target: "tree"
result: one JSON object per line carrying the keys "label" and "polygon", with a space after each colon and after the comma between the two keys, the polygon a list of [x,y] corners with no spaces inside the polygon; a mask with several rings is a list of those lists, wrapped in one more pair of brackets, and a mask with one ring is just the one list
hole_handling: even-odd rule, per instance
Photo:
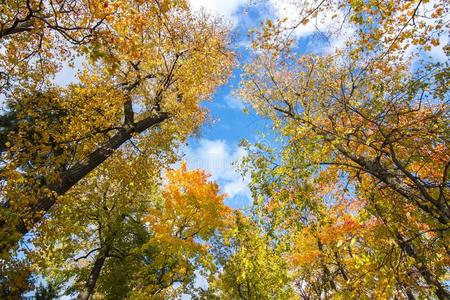
{"label": "tree", "polygon": [[90,52],[89,46],[96,44],[99,39],[108,34],[108,29],[105,21],[114,17],[114,6],[110,6],[110,1],[53,1],[25,0],[23,1],[3,1],[2,6],[2,14],[0,22],[0,41],[4,50],[0,56],[0,92],[2,96],[14,97],[15,89],[25,83],[33,85],[37,89],[46,85],[53,75],[60,70],[62,62],[70,63],[82,48]]}
{"label": "tree", "polygon": [[213,299],[244,299],[248,300],[255,299],[291,299],[296,297],[292,284],[290,276],[287,270],[287,262],[282,256],[282,252],[276,244],[272,243],[272,239],[259,228],[256,223],[238,211],[234,215],[233,224],[229,227],[228,231],[224,231],[218,238],[215,245],[216,251],[216,258],[222,270],[219,272],[210,276],[210,286],[208,292],[208,296]]}
{"label": "tree", "polygon": [[[73,283],[65,293],[78,294],[80,299],[88,299],[93,295],[102,295],[113,299],[148,297],[158,298],[185,291],[187,286],[193,282],[195,273],[201,266],[206,269],[213,268],[205,243],[213,233],[225,224],[229,209],[223,205],[223,195],[219,195],[217,185],[207,181],[207,175],[200,170],[187,171],[185,164],[178,170],[172,170],[167,173],[167,183],[160,191],[158,173],[146,167],[155,163],[143,158],[138,163],[142,168],[138,168],[129,161],[127,155],[121,156],[117,152],[113,158],[86,178],[70,192],[63,197],[62,201],[74,201],[74,205],[70,206],[60,203],[57,215],[50,214],[39,230],[41,234],[34,242],[36,249],[30,255],[49,279]],[[174,283],[181,283],[182,287],[175,288]]]}
{"label": "tree", "polygon": [[[217,270],[210,251],[209,241],[215,233],[220,232],[228,226],[231,209],[222,203],[226,195],[220,195],[218,184],[208,181],[208,176],[203,170],[196,170],[188,171],[184,162],[179,169],[168,172],[166,176],[168,181],[162,192],[162,200],[151,208],[145,220],[154,233],[147,243],[142,246],[141,250],[146,251],[153,249],[157,253],[143,269],[138,278],[138,284],[141,288],[132,293],[132,297],[139,299],[150,297],[165,299],[179,296],[188,286],[193,284],[196,275],[206,275]],[[180,288],[172,289],[175,283],[179,284]]]}
{"label": "tree", "polygon": [[[443,32],[443,14],[449,5],[438,2],[431,8],[420,1],[413,2],[385,1],[381,3],[352,1],[339,7],[337,12],[345,10],[358,35],[343,48],[322,56],[296,54],[289,27],[284,27],[286,20],[270,21],[256,37],[254,45],[258,52],[251,64],[247,65],[241,92],[258,113],[271,119],[282,146],[280,151],[259,145],[250,148],[249,168],[253,175],[252,186],[256,197],[255,210],[266,230],[276,233],[290,245],[298,245],[291,251],[294,270],[298,270],[298,281],[306,299],[313,293],[318,297],[408,297],[435,297],[445,300],[450,296],[445,284],[448,251],[449,197],[448,168],[450,159],[448,145],[448,64],[414,56],[439,45],[438,38]],[[300,27],[330,6],[325,5],[312,10],[304,10],[296,26]],[[337,209],[343,205],[348,208],[347,212]],[[379,281],[367,280],[367,275]],[[298,241],[292,240],[291,236],[298,236]]]}
{"label": "tree", "polygon": [[[16,65],[15,61],[27,56],[28,49],[46,63],[61,66],[65,53],[57,52],[68,40],[74,42],[73,53],[86,59],[78,75],[78,80],[67,86],[56,86],[50,78],[58,69],[54,67],[38,73],[49,75],[50,80],[33,76],[31,69],[35,61],[32,57],[19,67],[11,92],[5,92],[6,102],[15,118],[4,144],[7,150],[2,153],[2,196],[1,231],[2,249],[7,250],[51,209],[59,196],[64,194],[89,173],[99,166],[119,148],[130,140],[140,148],[152,147],[156,143],[166,150],[180,142],[197,129],[205,114],[199,106],[200,101],[209,97],[217,86],[224,82],[230,72],[233,56],[227,49],[227,29],[218,21],[203,15],[198,16],[191,13],[187,1],[95,1],[63,3],[28,1],[23,6],[13,1],[5,5],[11,18],[4,20],[1,43],[11,50],[4,53],[4,61]],[[23,45],[25,53],[13,45]]]}
{"label": "tree", "polygon": [[0,295],[2,299],[6,299],[11,300],[20,299],[22,294],[30,289],[32,284],[31,275],[32,269],[27,261],[17,259],[13,261],[1,261],[0,268]]}
{"label": "tree", "polygon": [[[36,236],[32,242],[35,248],[27,256],[39,267],[36,271],[45,274],[47,279],[73,283],[66,292],[72,294],[79,293],[81,299],[87,299],[94,293],[94,289],[104,269],[109,270],[111,266],[128,263],[130,267],[135,265],[135,258],[130,257],[134,248],[149,238],[150,234],[141,220],[157,189],[157,185],[160,169],[150,167],[158,166],[155,161],[147,157],[131,157],[136,155],[118,151],[104,164],[86,177],[68,193],[60,198],[54,209],[47,215],[45,220],[35,230]],[[117,282],[124,278],[119,273],[115,273]],[[121,287],[125,294],[128,290],[124,283]],[[132,269],[124,274],[129,275]],[[138,164],[142,167],[137,169]]]}

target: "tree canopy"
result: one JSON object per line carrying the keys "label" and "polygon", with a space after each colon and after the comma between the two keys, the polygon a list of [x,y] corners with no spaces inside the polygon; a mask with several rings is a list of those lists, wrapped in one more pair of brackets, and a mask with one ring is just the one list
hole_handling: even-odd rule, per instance
{"label": "tree canopy", "polygon": [[[4,109],[0,117],[0,299],[34,298],[53,299],[64,295],[81,299],[179,299],[188,295],[193,299],[450,299],[449,280],[450,245],[449,50],[449,5],[446,1],[400,0],[299,1],[269,0],[260,2],[289,6],[289,15],[264,16],[262,22],[248,34],[252,46],[244,52],[233,46],[233,25],[202,10],[194,11],[189,0],[7,0],[0,4],[0,100]],[[180,150],[202,128],[208,113],[202,102],[211,99],[234,71],[241,76],[235,92],[245,103],[247,111],[270,124],[262,134],[263,142],[241,141],[246,156],[237,166],[250,180],[251,205],[244,210],[228,206],[226,190],[203,169],[191,169],[191,161],[184,162]],[[317,51],[306,51],[301,35],[312,31],[311,40],[325,39],[329,45]],[[439,62],[430,55],[439,48],[448,56]]]}

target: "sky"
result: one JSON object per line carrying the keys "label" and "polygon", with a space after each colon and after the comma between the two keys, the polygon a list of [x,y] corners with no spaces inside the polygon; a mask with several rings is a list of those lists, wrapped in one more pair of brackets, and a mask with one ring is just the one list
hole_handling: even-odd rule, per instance
{"label": "sky", "polygon": [[[256,115],[249,105],[243,102],[237,94],[241,72],[241,68],[249,59],[251,51],[248,33],[251,29],[257,29],[261,22],[268,18],[286,17],[291,19],[295,19],[295,9],[285,1],[281,0],[255,1],[241,0],[190,0],[193,11],[199,11],[203,10],[215,16],[222,18],[231,25],[232,48],[238,56],[238,64],[227,84],[219,88],[211,99],[203,104],[210,112],[208,120],[201,130],[200,135],[190,139],[187,147],[183,148],[182,152],[189,168],[202,168],[211,174],[211,179],[218,183],[222,192],[227,194],[226,204],[234,208],[247,208],[252,202],[248,185],[250,180],[249,176],[242,176],[236,165],[247,153],[239,144],[243,139],[253,142],[260,141],[261,137],[258,132],[267,132],[271,126],[269,121]],[[312,24],[293,33],[302,42],[297,51],[303,52],[316,51],[321,53],[328,52],[329,48],[341,43],[341,41],[331,41],[323,42],[318,48],[312,37],[314,29]],[[318,27],[322,29],[331,25],[329,18],[323,18],[319,23]]]}
{"label": "sky", "polygon": [[[268,18],[286,18],[295,22],[297,12],[294,6],[285,0],[252,1],[244,0],[191,0],[191,5],[194,11],[199,11],[203,10],[215,16],[220,17],[231,24],[232,30],[231,36],[233,50],[238,54],[238,64],[227,84],[219,88],[211,100],[203,104],[210,112],[209,121],[203,126],[199,136],[190,139],[187,147],[182,149],[189,168],[202,168],[211,174],[211,179],[217,181],[223,193],[227,194],[226,204],[234,208],[246,209],[252,202],[248,185],[250,180],[249,176],[242,176],[236,168],[236,164],[246,155],[246,151],[239,146],[239,142],[244,139],[253,142],[257,141],[261,142],[259,132],[269,132],[271,125],[269,121],[258,116],[237,94],[242,66],[248,61],[251,54],[249,33],[250,29],[257,29],[261,22]],[[293,32],[299,44],[296,50],[301,53],[312,52],[319,54],[326,53],[344,44],[343,39],[327,40],[319,40],[314,35],[316,27],[322,30],[329,28],[333,25],[333,20],[326,14],[316,22],[318,23],[311,23]],[[345,38],[353,33],[352,28],[344,28]],[[270,144],[270,139],[263,141]]]}
{"label": "sky", "polygon": [[[249,178],[242,176],[235,165],[246,155],[246,151],[238,143],[244,139],[254,142],[258,139],[257,132],[263,130],[268,126],[267,121],[257,116],[252,110],[244,112],[245,105],[236,92],[238,87],[241,72],[238,65],[233,72],[227,84],[219,88],[211,99],[201,105],[209,110],[209,118],[202,128],[199,135],[190,139],[187,147],[181,150],[189,168],[202,168],[211,174],[211,179],[217,181],[223,193],[228,195],[226,204],[234,208],[243,208],[251,204],[250,193],[248,187]],[[252,28],[256,28],[259,21],[264,17],[260,14],[266,9],[248,4],[247,0],[232,0],[222,1],[200,0],[191,0],[192,8],[197,11],[203,10],[217,17],[221,17],[227,22],[231,24],[232,30],[232,47],[238,56],[239,64],[245,62],[249,54],[249,41],[247,33]]]}

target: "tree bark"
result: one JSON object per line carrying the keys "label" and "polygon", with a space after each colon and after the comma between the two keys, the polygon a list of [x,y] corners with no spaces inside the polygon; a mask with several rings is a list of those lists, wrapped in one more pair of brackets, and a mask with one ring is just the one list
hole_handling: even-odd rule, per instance
{"label": "tree bark", "polygon": [[401,234],[397,232],[397,239],[400,247],[405,253],[416,261],[416,266],[418,270],[424,279],[427,284],[435,288],[435,294],[439,300],[446,300],[450,299],[450,294],[445,288],[435,277],[422,260],[418,255],[413,245],[409,241],[405,240]]}
{"label": "tree bark", "polygon": [[95,288],[98,279],[106,259],[108,256],[110,250],[110,246],[108,244],[103,251],[104,252],[100,252],[95,261],[93,268],[92,268],[87,281],[86,282],[84,290],[82,291],[78,297],[78,299],[83,300],[88,300],[92,294]]}

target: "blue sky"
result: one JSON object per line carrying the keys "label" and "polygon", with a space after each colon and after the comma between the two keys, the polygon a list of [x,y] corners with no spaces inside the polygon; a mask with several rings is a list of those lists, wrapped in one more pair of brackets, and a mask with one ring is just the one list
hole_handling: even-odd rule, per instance
{"label": "blue sky", "polygon": [[[211,174],[211,178],[217,181],[224,193],[228,194],[227,204],[235,208],[242,208],[251,204],[250,195],[247,185],[250,178],[244,178],[236,169],[235,165],[246,153],[244,149],[239,146],[239,142],[244,139],[254,142],[258,139],[257,131],[264,131],[268,125],[267,121],[259,117],[251,110],[244,112],[245,105],[236,92],[239,84],[241,71],[237,65],[227,84],[219,88],[211,100],[203,103],[203,106],[209,110],[209,118],[202,128],[199,136],[190,139],[187,147],[182,151],[190,168],[202,168]],[[267,13],[267,6],[249,6],[246,0],[214,1],[202,0],[191,0],[194,10],[203,9],[216,16],[222,17],[232,25],[232,47],[238,57],[239,65],[248,60],[249,54],[249,44],[248,31],[252,28],[256,28],[260,20],[266,16],[261,15]]]}
{"label": "blue sky", "polygon": [[[243,208],[251,204],[250,193],[248,187],[249,178],[241,176],[234,165],[246,154],[245,150],[239,147],[239,142],[244,139],[254,143],[260,138],[257,132],[266,132],[271,129],[269,121],[257,116],[253,110],[240,99],[236,92],[239,85],[241,71],[239,67],[248,62],[251,54],[249,33],[249,29],[257,29],[261,21],[268,18],[285,17],[295,19],[295,8],[286,1],[278,0],[261,1],[259,2],[243,0],[216,1],[212,0],[191,0],[192,8],[198,11],[202,9],[211,14],[223,18],[232,25],[232,47],[238,57],[238,64],[227,84],[219,88],[211,100],[203,104],[210,112],[210,118],[202,128],[199,136],[190,139],[187,147],[183,149],[189,168],[202,168],[211,174],[212,179],[217,181],[221,187],[221,191],[229,195],[226,203],[234,208]],[[296,50],[300,53],[310,52],[325,53],[334,47],[343,44],[342,40],[330,40],[318,39],[314,35],[316,28],[323,29],[330,27],[331,21],[327,16],[317,23],[306,26],[294,33],[298,40],[298,46]],[[248,113],[242,110],[247,107]],[[346,31],[351,33],[351,29]]]}

